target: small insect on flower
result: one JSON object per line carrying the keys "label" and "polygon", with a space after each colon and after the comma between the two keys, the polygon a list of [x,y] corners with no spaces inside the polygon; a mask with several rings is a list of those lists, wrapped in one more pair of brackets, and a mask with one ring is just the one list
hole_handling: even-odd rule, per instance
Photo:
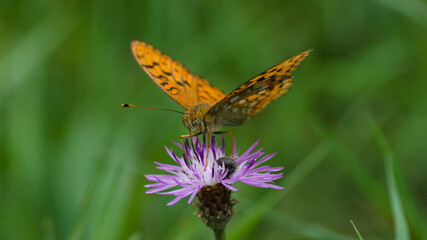
{"label": "small insect on flower", "polygon": [[[253,186],[265,188],[283,189],[282,187],[275,185],[273,181],[282,177],[282,173],[272,173],[274,172],[281,171],[284,167],[271,167],[267,165],[261,166],[260,165],[273,157],[276,153],[263,156],[262,149],[255,150],[259,142],[254,143],[247,151],[240,155],[226,156],[224,149],[224,138],[222,138],[222,146],[218,146],[215,142],[215,136],[212,137],[210,146],[204,140],[202,144],[197,138],[193,138],[194,150],[187,140],[184,145],[184,152],[183,157],[177,157],[173,150],[165,147],[168,153],[178,165],[173,165],[156,162],[158,169],[163,170],[168,174],[145,175],[146,179],[154,183],[145,185],[145,187],[150,188],[146,193],[155,193],[165,195],[174,195],[176,198],[167,204],[169,206],[173,205],[183,198],[189,196],[188,203],[191,203],[194,198],[203,187],[208,186],[222,185],[227,189],[233,191],[238,191],[232,184],[239,181]],[[181,144],[176,143],[177,146],[181,148]]]}

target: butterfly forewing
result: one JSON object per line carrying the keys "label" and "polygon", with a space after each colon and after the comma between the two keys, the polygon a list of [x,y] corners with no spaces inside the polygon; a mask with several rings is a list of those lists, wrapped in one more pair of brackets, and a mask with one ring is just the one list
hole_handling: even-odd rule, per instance
{"label": "butterfly forewing", "polygon": [[303,60],[310,54],[311,50],[308,50],[277,65],[258,75],[236,89],[210,108],[207,114],[216,119],[220,125],[239,125],[251,118],[258,112],[265,108],[268,104],[280,96],[286,94],[289,90],[293,82],[292,78],[290,75]]}
{"label": "butterfly forewing", "polygon": [[182,64],[163,54],[158,50],[154,48],[150,45],[143,42],[133,41],[131,45],[131,48],[135,58],[143,69],[158,86],[175,101],[183,107],[187,109],[197,103],[198,100],[197,95],[197,85],[195,82],[198,77],[194,75],[186,68]]}
{"label": "butterfly forewing", "polygon": [[210,84],[207,80],[202,78],[198,78],[198,89],[197,87],[198,93],[198,99],[199,103],[207,103],[212,105],[216,103],[225,97],[226,95],[224,92]]}

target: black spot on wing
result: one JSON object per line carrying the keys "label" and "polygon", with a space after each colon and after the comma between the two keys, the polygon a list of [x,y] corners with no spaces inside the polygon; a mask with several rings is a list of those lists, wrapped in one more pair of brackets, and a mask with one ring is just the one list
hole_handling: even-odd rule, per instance
{"label": "black spot on wing", "polygon": [[170,94],[175,95],[179,94],[180,92],[177,88],[173,87],[168,88],[170,89],[166,89]]}
{"label": "black spot on wing", "polygon": [[151,69],[155,67],[153,66],[157,66],[160,65],[156,62],[152,62],[154,63],[151,65],[141,63],[141,67],[142,66],[146,68]]}
{"label": "black spot on wing", "polygon": [[163,74],[170,76],[171,76],[171,73],[166,71],[162,70]]}
{"label": "black spot on wing", "polygon": [[167,82],[170,80],[165,77],[166,76],[160,75],[156,76],[156,75],[151,74],[153,77],[164,81]]}
{"label": "black spot on wing", "polygon": [[266,79],[265,76],[263,76],[259,78],[255,81],[258,83],[264,81]]}
{"label": "black spot on wing", "polygon": [[181,86],[185,85],[190,86],[190,85],[186,80],[182,81],[185,83],[183,84],[182,82],[178,81],[176,83]]}

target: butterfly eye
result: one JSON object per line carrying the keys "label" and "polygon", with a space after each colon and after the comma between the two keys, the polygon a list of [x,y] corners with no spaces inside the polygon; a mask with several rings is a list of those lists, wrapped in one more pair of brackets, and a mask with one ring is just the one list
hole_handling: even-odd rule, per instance
{"label": "butterfly eye", "polygon": [[192,118],[192,124],[193,126],[197,126],[200,125],[201,120],[200,117],[196,116]]}

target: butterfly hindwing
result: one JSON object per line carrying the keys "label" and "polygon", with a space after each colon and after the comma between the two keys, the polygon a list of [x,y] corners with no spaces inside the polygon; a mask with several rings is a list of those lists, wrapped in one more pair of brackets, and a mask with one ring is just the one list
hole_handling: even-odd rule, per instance
{"label": "butterfly hindwing", "polygon": [[253,78],[233,91],[209,109],[207,115],[216,118],[220,125],[239,125],[251,118],[257,113],[266,107],[267,105],[280,96],[286,94],[294,81],[290,75],[303,60],[310,54],[311,50],[308,50],[281,63],[273,67]]}

